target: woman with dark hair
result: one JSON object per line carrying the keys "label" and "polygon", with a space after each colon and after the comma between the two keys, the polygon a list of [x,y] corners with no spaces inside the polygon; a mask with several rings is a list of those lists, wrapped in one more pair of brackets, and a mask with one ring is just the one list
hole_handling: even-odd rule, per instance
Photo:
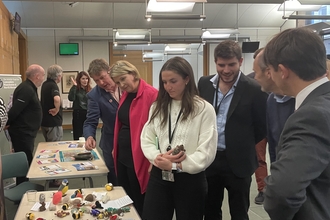
{"label": "woman with dark hair", "polygon": [[149,181],[145,197],[144,210],[142,219],[147,220],[159,219],[164,220],[171,220],[175,209],[176,220],[187,220],[192,219],[199,220],[203,220],[204,205],[207,193],[207,183],[205,174],[205,170],[213,161],[215,157],[217,146],[217,136],[216,117],[214,109],[209,103],[198,96],[198,90],[195,83],[193,71],[191,65],[184,59],[180,57],[175,57],[168,60],[163,66],[159,75],[159,90],[157,98],[155,102],[150,109],[148,122],[145,125],[141,134],[141,145],[143,153],[153,166],[151,170]]}
{"label": "woman with dark hair", "polygon": [[74,141],[79,139],[79,137],[83,137],[83,126],[85,119],[86,121],[87,107],[87,98],[86,94],[91,90],[90,79],[89,75],[84,71],[80,71],[82,72],[79,72],[75,80],[72,77],[71,79],[74,85],[71,88],[69,92],[68,99],[73,102],[73,116],[72,114],[73,137]]}

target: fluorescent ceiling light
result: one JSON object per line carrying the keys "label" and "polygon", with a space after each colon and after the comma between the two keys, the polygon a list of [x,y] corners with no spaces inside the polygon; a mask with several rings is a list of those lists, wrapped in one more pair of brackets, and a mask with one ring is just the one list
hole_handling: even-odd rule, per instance
{"label": "fluorescent ceiling light", "polygon": [[113,29],[113,33],[114,33],[113,37],[116,39],[120,39],[123,40],[128,39],[132,40],[139,39],[145,39],[145,37],[148,33],[149,35],[149,30],[145,29]]}
{"label": "fluorescent ceiling light", "polygon": [[152,15],[148,14],[149,15],[145,15],[145,19],[147,19],[149,21],[153,19],[156,20],[178,20],[182,19],[185,20],[194,19],[202,21],[205,19],[206,19],[206,17],[205,15],[193,14],[156,14]]}
{"label": "fluorescent ceiling light", "polygon": [[133,34],[121,34],[118,32],[116,32],[116,39],[144,39],[145,37],[145,35]]}
{"label": "fluorescent ceiling light", "polygon": [[155,0],[150,0],[148,3],[147,8],[147,12],[191,12],[193,9],[195,3],[193,2],[177,2],[179,1],[171,2],[158,2]]}
{"label": "fluorescent ceiling light", "polygon": [[282,3],[278,9],[278,11],[284,11],[284,7],[285,9],[285,11],[317,11],[323,6],[321,5],[303,5],[297,0],[289,0],[291,1],[286,1]]}
{"label": "fluorescent ceiling light", "polygon": [[203,33],[201,38],[204,39],[208,39],[223,38],[229,38],[230,36],[230,34],[211,34],[210,31],[207,31],[203,32]]}
{"label": "fluorescent ceiling light", "polygon": [[239,33],[238,29],[205,29],[206,32],[207,30],[210,34],[214,35],[215,34],[239,34]]}
{"label": "fluorescent ceiling light", "polygon": [[185,48],[171,48],[168,46],[166,46],[165,49],[165,51],[182,51],[187,49]]}
{"label": "fluorescent ceiling light", "polygon": [[165,47],[165,51],[182,51],[186,50],[186,49],[188,46],[188,44],[169,44]]}
{"label": "fluorescent ceiling light", "polygon": [[146,52],[144,53],[143,54],[143,58],[163,58],[164,54],[163,53],[151,52]]}

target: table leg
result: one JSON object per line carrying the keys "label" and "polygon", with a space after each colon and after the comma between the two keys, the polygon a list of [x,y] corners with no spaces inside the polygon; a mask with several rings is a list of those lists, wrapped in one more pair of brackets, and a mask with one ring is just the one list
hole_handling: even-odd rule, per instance
{"label": "table leg", "polygon": [[51,180],[46,180],[45,183],[45,188],[44,186],[45,191],[49,190],[49,185],[50,181],[53,181]]}
{"label": "table leg", "polygon": [[[93,181],[92,177],[87,177],[89,180],[89,188],[93,188]],[[87,178],[83,177],[84,185],[85,189],[86,187],[86,183],[85,179]]]}

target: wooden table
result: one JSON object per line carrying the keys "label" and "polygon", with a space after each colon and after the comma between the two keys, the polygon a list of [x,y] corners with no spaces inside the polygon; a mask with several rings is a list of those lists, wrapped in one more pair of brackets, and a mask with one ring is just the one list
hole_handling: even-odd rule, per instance
{"label": "wooden table", "polygon": [[[76,144],[79,142],[75,141],[61,141],[59,142],[40,142],[38,145],[27,175],[30,181],[37,181],[44,180],[46,181],[45,186],[45,190],[49,189],[48,188],[48,183],[50,180],[57,179],[82,178],[88,178],[90,183],[90,187],[93,188],[93,182],[92,177],[99,176],[106,176],[109,171],[105,164],[104,160],[96,149],[93,150],[99,158],[91,161],[79,161],[61,162],[59,152],[62,151],[62,152],[74,150],[84,150],[84,148],[69,148],[69,143]],[[61,173],[59,174],[51,175],[40,169],[40,167],[45,166],[54,165],[57,164],[66,169],[70,170],[70,172]],[[99,168],[95,170],[91,170],[77,171],[76,168],[71,164],[76,164],[82,162],[90,162]],[[46,158],[48,160],[55,159],[59,161],[55,163],[43,164],[38,164],[37,161],[42,160],[46,160],[46,159],[37,158],[38,155],[45,155],[48,154],[55,154],[55,158]],[[40,153],[44,150],[59,150],[55,153]]]}
{"label": "wooden table", "polygon": [[[58,218],[60,217],[55,216],[55,211],[51,211],[47,210],[42,212],[36,211],[30,211],[35,202],[28,202],[26,193],[24,194],[15,216],[15,220],[26,220],[25,213],[34,213],[35,219],[39,218],[43,218],[48,220],[67,219],[73,219],[71,215],[71,211],[69,208],[70,215],[63,218]],[[118,186],[119,187],[114,187],[113,191],[106,191],[105,188],[94,188],[82,189],[83,195],[85,196],[88,194],[95,192],[108,192],[110,195],[110,200],[115,200],[120,198],[126,196],[126,192],[123,188]],[[130,212],[125,213],[121,220],[139,220],[141,219],[138,214],[133,205],[131,203],[130,208]],[[52,201],[52,196],[54,191],[43,191],[41,192],[37,192],[37,203],[40,194],[44,192],[45,198],[45,202],[49,202]],[[81,219],[84,220],[92,220],[97,218],[87,213],[84,213]],[[56,210],[61,210],[62,205],[64,204],[60,203],[56,206]],[[69,195],[73,194],[75,190],[73,189],[67,192],[68,196]]]}

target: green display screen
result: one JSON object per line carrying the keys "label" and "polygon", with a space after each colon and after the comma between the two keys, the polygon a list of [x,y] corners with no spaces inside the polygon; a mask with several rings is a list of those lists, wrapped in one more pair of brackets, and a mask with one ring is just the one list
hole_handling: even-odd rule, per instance
{"label": "green display screen", "polygon": [[77,43],[59,43],[59,54],[62,55],[79,55],[79,44]]}

